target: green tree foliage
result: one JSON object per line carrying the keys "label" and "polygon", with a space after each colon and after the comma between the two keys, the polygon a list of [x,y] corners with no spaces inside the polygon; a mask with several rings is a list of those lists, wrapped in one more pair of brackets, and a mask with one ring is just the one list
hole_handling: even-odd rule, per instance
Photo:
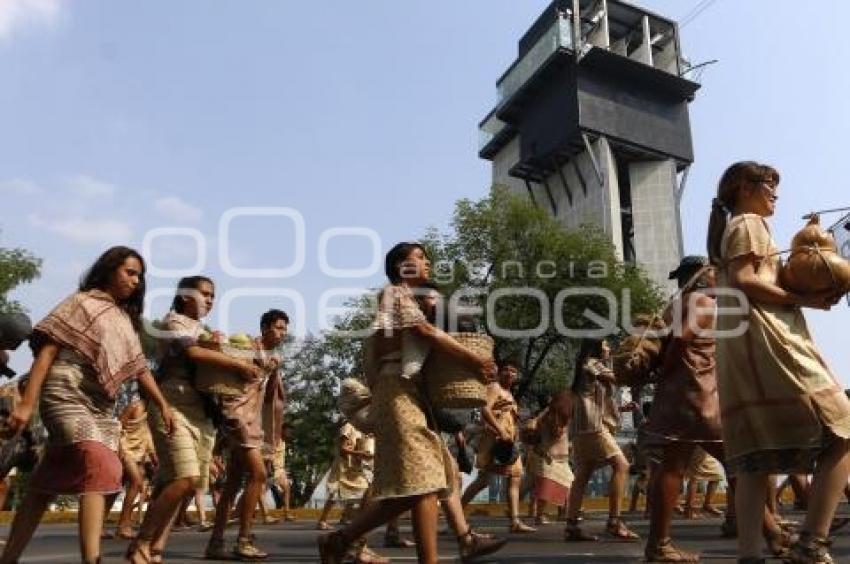
{"label": "green tree foliage", "polygon": [[26,250],[18,248],[0,248],[0,313],[16,311],[21,311],[25,310],[17,301],[8,299],[8,293],[21,284],[32,282],[40,276],[42,261]]}
{"label": "green tree foliage", "polygon": [[[450,231],[443,233],[431,229],[425,239],[435,263],[435,279],[448,292],[476,290],[481,294],[460,301],[489,311],[486,328],[495,338],[498,358],[512,358],[520,364],[522,375],[517,391],[518,399],[536,399],[541,404],[552,393],[569,385],[572,379],[572,360],[580,340],[571,331],[602,329],[614,337],[634,315],[657,310],[661,303],[661,289],[650,280],[639,266],[623,263],[617,259],[614,246],[599,228],[587,224],[572,230],[566,229],[544,209],[498,185],[488,197],[478,201],[462,200],[457,203]],[[505,339],[496,329],[519,330],[539,327],[539,335]],[[511,293],[511,288],[537,292],[543,299]],[[594,315],[617,320],[614,326],[607,327],[594,319]],[[608,292],[616,298],[613,310],[606,298],[594,292]],[[503,298],[486,303],[494,292],[509,292]],[[558,296],[565,288],[577,293],[559,301]],[[557,319],[570,331],[564,332]]]}

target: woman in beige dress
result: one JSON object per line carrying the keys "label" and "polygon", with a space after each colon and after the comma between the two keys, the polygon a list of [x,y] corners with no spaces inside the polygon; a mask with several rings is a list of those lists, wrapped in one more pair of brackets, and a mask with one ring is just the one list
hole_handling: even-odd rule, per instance
{"label": "woman in beige dress", "polygon": [[[453,486],[448,481],[441,439],[429,424],[419,384],[421,373],[402,370],[405,348],[402,344],[438,348],[477,369],[485,379],[495,375],[495,367],[491,359],[479,356],[465,348],[447,334],[429,323],[414,299],[414,290],[429,280],[430,262],[423,246],[417,243],[399,243],[386,255],[385,270],[390,282],[381,294],[375,334],[370,338],[367,347],[367,378],[372,393],[371,416],[374,420],[376,445],[373,489],[374,499],[345,529],[320,536],[318,542],[322,564],[335,564],[341,562],[351,545],[368,532],[411,509],[419,562],[434,564],[438,561],[437,544],[438,497]],[[368,555],[356,554],[356,559],[368,562]]]}
{"label": "woman in beige dress", "polygon": [[597,537],[584,533],[579,525],[579,515],[586,486],[593,472],[601,466],[610,465],[612,472],[608,491],[609,503],[609,515],[605,532],[616,539],[634,541],[639,537],[627,527],[620,517],[622,500],[630,464],[615,439],[615,435],[620,425],[620,409],[615,399],[616,379],[610,365],[610,348],[606,340],[587,339],[583,342],[576,361],[576,369],[572,389],[574,396],[574,409],[569,431],[574,460],[576,465],[575,478],[570,494],[565,541],[596,541]]}
{"label": "woman in beige dress", "polygon": [[230,357],[218,351],[199,345],[198,340],[204,329],[200,320],[208,314],[214,304],[215,288],[212,280],[203,276],[193,276],[180,279],[171,310],[163,321],[163,352],[159,369],[160,386],[164,395],[174,408],[174,428],[171,432],[158,423],[158,411],[151,405],[150,413],[152,418],[151,429],[159,462],[157,477],[158,492],[149,507],[137,537],[128,550],[128,558],[133,562],[159,561],[170,531],[171,524],[183,500],[199,487],[206,488],[215,436],[215,431],[206,401],[194,386],[196,364],[200,363],[238,372],[247,380],[258,381],[265,375],[263,369],[249,361]]}
{"label": "woman in beige dress", "polygon": [[488,486],[493,475],[505,476],[508,480],[508,505],[510,521],[509,529],[511,533],[531,533],[537,530],[522,522],[519,517],[519,497],[523,471],[522,461],[518,456],[511,464],[500,464],[494,460],[492,452],[497,443],[511,445],[516,449],[519,441],[518,416],[518,404],[510,391],[517,377],[517,367],[511,362],[504,362],[499,366],[498,381],[491,383],[487,389],[487,404],[481,409],[484,428],[477,450],[476,465],[478,472],[476,478],[463,493],[462,502],[465,507],[481,491]]}
{"label": "woman in beige dress", "polygon": [[[761,555],[759,536],[767,494],[767,476],[772,473],[815,472],[808,511],[798,542],[791,548],[790,563],[831,563],[826,537],[848,474],[848,439],[850,435],[850,402],[813,342],[800,307],[827,309],[840,298],[832,292],[798,295],[779,286],[778,275],[781,264],[777,248],[766,219],[775,213],[779,175],[774,168],[752,162],[733,164],[723,175],[712,209],[708,240],[709,258],[718,268],[718,286],[738,291],[739,295],[719,295],[719,308],[738,307],[739,314],[727,312],[718,316],[717,372],[727,469],[737,476],[738,553],[741,562],[758,562]],[[747,330],[730,333],[745,324]]]}
{"label": "woman in beige dress", "polygon": [[158,406],[156,418],[159,425],[170,430],[172,423],[171,411],[148,368],[138,335],[145,292],[145,268],[143,258],[134,250],[118,246],[104,252],[83,278],[78,291],[63,301],[36,326],[31,340],[35,359],[24,390],[8,421],[9,430],[15,434],[22,432],[37,405],[41,419],[49,434],[44,455],[29,480],[27,493],[22,505],[27,510],[17,511],[0,562],[17,562],[51,501],[58,495],[79,495],[79,537],[81,560],[86,563],[100,562],[100,543],[107,497],[120,493],[122,470],[119,454],[120,423],[114,414],[118,390],[125,381],[136,378],[144,394]]}

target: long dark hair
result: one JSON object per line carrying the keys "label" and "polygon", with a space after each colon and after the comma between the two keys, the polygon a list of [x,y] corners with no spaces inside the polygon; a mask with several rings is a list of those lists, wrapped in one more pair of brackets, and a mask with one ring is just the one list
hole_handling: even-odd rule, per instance
{"label": "long dark hair", "polygon": [[87,291],[95,289],[106,291],[111,284],[115,272],[123,265],[127,258],[134,258],[138,260],[141,266],[138,285],[132,295],[118,304],[128,315],[135,330],[140,331],[142,324],[142,315],[146,290],[145,275],[146,268],[144,259],[138,252],[131,248],[124,246],[114,246],[105,251],[84,274],[79,285],[79,291]]}
{"label": "long dark hair", "polygon": [[709,258],[712,264],[716,266],[720,264],[722,251],[721,247],[723,235],[727,225],[729,215],[734,212],[738,192],[745,184],[757,184],[766,180],[771,180],[778,184],[780,180],[779,172],[771,166],[752,161],[741,161],[733,164],[726,169],[719,182],[717,194],[712,203],[707,238],[707,249]]}
{"label": "long dark hair", "polygon": [[175,295],[172,302],[171,310],[180,314],[184,314],[185,310],[186,298],[190,290],[197,290],[200,284],[205,282],[214,286],[213,280],[208,277],[201,275],[195,275],[181,278],[178,283]]}
{"label": "long dark hair", "polygon": [[576,357],[574,367],[574,377],[571,388],[574,392],[583,389],[586,385],[586,376],[583,368],[588,359],[593,358],[602,358],[602,344],[604,339],[583,339],[578,354]]}
{"label": "long dark hair", "polygon": [[402,242],[397,244],[386,254],[385,261],[385,274],[392,284],[398,284],[402,282],[402,279],[400,266],[411,254],[414,250],[419,249],[423,251],[427,258],[428,252],[422,244],[415,242]]}

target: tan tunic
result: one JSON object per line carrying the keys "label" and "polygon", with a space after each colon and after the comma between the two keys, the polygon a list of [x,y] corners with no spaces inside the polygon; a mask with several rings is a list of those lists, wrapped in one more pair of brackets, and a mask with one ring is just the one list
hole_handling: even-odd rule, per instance
{"label": "tan tunic", "polygon": [[[517,426],[518,414],[518,404],[510,391],[503,388],[496,381],[488,385],[491,393],[495,392],[497,398],[490,408],[498,424],[500,431],[513,438],[514,442],[518,441],[518,430]],[[504,475],[517,476],[522,476],[522,463],[519,459],[511,466],[499,466],[493,463],[491,450],[498,439],[495,431],[486,426],[479,442],[476,459],[476,468]]]}
{"label": "tan tunic", "polygon": [[363,434],[350,424],[346,422],[340,429],[338,437],[338,447],[334,462],[328,477],[327,486],[329,494],[329,499],[335,499],[345,501],[359,500],[369,487],[369,481],[366,474],[362,457],[343,454],[341,448],[344,443],[348,443],[349,447],[357,450],[358,445],[363,446]]}
{"label": "tan tunic", "polygon": [[[701,336],[686,340],[679,336],[672,336],[665,348],[660,380],[656,387],[651,417],[644,428],[646,445],[661,444],[668,442],[721,442],[720,409],[716,373],[716,343],[713,337]],[[689,319],[689,302],[694,294],[688,293],[683,296],[682,317],[686,324]]]}
{"label": "tan tunic", "polygon": [[150,425],[159,461],[157,480],[166,483],[181,478],[196,478],[201,487],[208,481],[210,460],[215,439],[215,428],[206,413],[201,395],[194,387],[191,366],[185,356],[185,348],[194,344],[202,329],[200,322],[172,312],[165,319],[167,330],[174,332],[162,360],[160,390],[172,408],[174,428],[171,434],[166,431],[155,405],[150,405]]}
{"label": "tan tunic", "polygon": [[[799,307],[751,303],[743,314],[729,314],[720,309],[717,326],[720,331],[731,330],[743,322],[749,326],[742,336],[717,338],[717,373],[727,464],[734,470],[775,472],[810,471],[815,458],[831,434],[846,438],[850,437],[850,404],[837,380],[827,367],[811,338],[803,313]],[[777,284],[780,261],[769,227],[762,217],[753,213],[731,217],[722,241],[722,258],[725,264],[732,259],[752,255],[760,259],[757,275],[766,282]],[[739,306],[738,301],[721,295],[717,304],[722,308]],[[730,287],[727,269],[720,268],[718,280],[720,287]]]}
{"label": "tan tunic", "polygon": [[615,391],[614,384],[601,380],[600,376],[613,374],[610,367],[599,359],[589,358],[583,368],[586,378],[587,385],[574,393],[574,409],[569,431],[576,462],[580,464],[599,464],[623,454],[614,436],[620,427],[619,412],[614,395]]}

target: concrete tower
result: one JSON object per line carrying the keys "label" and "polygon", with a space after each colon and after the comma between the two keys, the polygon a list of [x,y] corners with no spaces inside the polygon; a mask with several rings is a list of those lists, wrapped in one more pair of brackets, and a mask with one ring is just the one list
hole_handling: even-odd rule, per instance
{"label": "concrete tower", "polygon": [[671,291],[676,287],[666,279],[683,254],[679,205],[693,152],[688,107],[699,85],[685,77],[676,23],[620,0],[555,0],[520,39],[518,58],[497,81],[498,104],[481,122],[480,157],[493,162],[493,182],[529,195],[537,204],[548,208],[568,228],[590,223],[600,225],[610,237],[621,259],[642,264],[652,278]]}

